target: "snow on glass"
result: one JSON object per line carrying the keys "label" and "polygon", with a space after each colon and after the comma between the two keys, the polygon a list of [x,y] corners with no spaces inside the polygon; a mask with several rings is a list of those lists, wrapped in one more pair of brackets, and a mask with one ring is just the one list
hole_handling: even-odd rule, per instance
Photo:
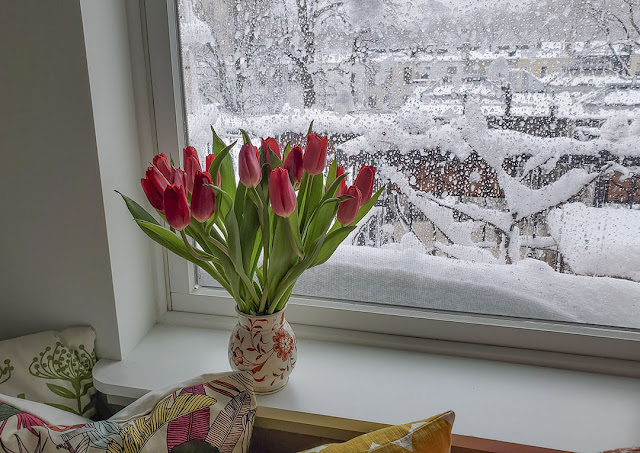
{"label": "snow on glass", "polygon": [[[304,142],[300,132],[314,119],[314,131],[330,136],[331,153],[353,176],[362,164],[377,166],[377,185],[387,189],[367,218],[327,263],[306,273],[296,286],[296,294],[356,301],[622,327],[640,327],[640,84],[640,5],[637,0],[542,0],[526,2],[451,0],[179,0],[179,23],[189,142],[204,155],[210,145],[210,124],[226,140],[244,128],[255,138],[271,136],[281,141]],[[201,274],[199,284],[213,284]]]}

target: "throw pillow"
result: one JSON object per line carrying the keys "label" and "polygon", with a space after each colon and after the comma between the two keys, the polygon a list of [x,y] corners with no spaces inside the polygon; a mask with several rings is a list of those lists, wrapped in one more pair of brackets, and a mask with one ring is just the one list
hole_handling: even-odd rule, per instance
{"label": "throw pillow", "polygon": [[308,450],[303,453],[313,453],[317,452],[328,453],[366,453],[370,452],[383,453],[419,452],[440,453],[449,453],[451,446],[451,433],[455,415],[452,411],[448,412],[423,420],[407,424],[392,426],[362,435],[344,443],[324,445]]}
{"label": "throw pillow", "polygon": [[89,417],[94,413],[92,398],[96,391],[93,385],[92,369],[96,361],[94,349],[95,341],[95,331],[89,327],[77,327],[65,329],[59,332],[51,331],[0,341],[0,393],[11,396],[47,404],[53,407],[78,415]]}
{"label": "throw pillow", "polygon": [[[108,451],[112,453],[157,452],[180,453],[194,452],[213,453],[247,453],[252,431],[256,405],[251,376],[245,373],[237,372],[201,376],[171,387],[147,394],[106,421],[94,422],[80,418],[71,420],[62,413],[54,414],[49,407],[46,412],[30,406],[31,412],[26,412],[22,401],[0,395],[0,451],[11,453],[18,452],[58,453],[62,449],[73,452],[95,453]],[[64,419],[64,423],[56,423]]]}

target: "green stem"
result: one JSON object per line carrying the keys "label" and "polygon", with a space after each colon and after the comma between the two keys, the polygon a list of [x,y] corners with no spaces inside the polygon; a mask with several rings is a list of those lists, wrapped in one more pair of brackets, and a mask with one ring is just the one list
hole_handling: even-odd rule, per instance
{"label": "green stem", "polygon": [[308,209],[308,200],[311,190],[313,183],[313,182],[315,175],[309,175],[309,176],[307,180],[307,186],[305,190],[305,193],[303,210],[301,222],[301,226],[303,226],[303,230],[306,223],[306,221]]}
{"label": "green stem", "polygon": [[286,219],[286,224],[290,239],[291,243],[293,249],[300,259],[304,259],[304,255],[303,253],[299,248],[294,236],[293,230],[290,222],[289,219]]}
{"label": "green stem", "polygon": [[214,258],[207,257],[200,254],[194,249],[193,248],[189,242],[184,230],[181,230],[180,233],[184,243],[191,255],[195,258],[202,261],[209,261],[220,265],[220,261]]}
{"label": "green stem", "polygon": [[269,241],[270,243],[269,226],[267,223],[268,215],[268,206],[266,202],[263,202],[262,198],[255,187],[251,189],[255,197],[257,205],[258,205],[259,219],[262,231],[263,251],[263,292],[257,312],[261,313],[265,310],[268,297],[268,273],[269,251]]}
{"label": "green stem", "polygon": [[[227,292],[233,296],[233,292],[223,270],[224,270],[224,266],[219,262],[214,264],[221,267],[218,269],[205,270],[220,284]],[[194,228],[194,234],[200,238],[199,242],[203,249],[208,250],[209,253],[214,254],[215,252],[209,247],[207,247],[207,243],[196,228]]]}
{"label": "green stem", "polygon": [[[221,253],[223,256],[219,258],[221,263],[221,267],[230,272],[236,272],[235,267],[231,261],[228,253],[228,249],[219,241],[206,234],[202,225],[198,223],[194,223],[194,230],[203,240],[205,244],[211,250],[213,254]],[[231,287],[230,283],[227,285],[222,285],[236,301],[240,310],[244,312],[248,312],[245,303],[239,295]],[[216,247],[217,253],[213,251],[212,247]],[[214,275],[210,273],[213,277],[217,279]],[[226,264],[223,263],[224,260]]]}
{"label": "green stem", "polygon": [[219,228],[225,240],[228,240],[228,234],[222,218],[218,216],[215,220],[215,226],[216,224]]}

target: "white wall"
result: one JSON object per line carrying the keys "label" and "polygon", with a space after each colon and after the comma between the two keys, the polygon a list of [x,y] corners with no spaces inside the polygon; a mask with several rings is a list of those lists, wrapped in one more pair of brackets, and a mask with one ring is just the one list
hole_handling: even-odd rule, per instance
{"label": "white wall", "polygon": [[138,144],[149,142],[138,137],[124,0],[85,2],[81,5],[79,0],[22,0],[18,2],[2,2],[0,8],[0,224],[0,339],[69,325],[90,324],[98,330],[98,356],[117,359],[126,355],[156,321],[161,283],[153,280],[152,251],[148,240],[136,227],[113,189],[118,189],[139,199],[144,196],[138,186],[143,166]]}

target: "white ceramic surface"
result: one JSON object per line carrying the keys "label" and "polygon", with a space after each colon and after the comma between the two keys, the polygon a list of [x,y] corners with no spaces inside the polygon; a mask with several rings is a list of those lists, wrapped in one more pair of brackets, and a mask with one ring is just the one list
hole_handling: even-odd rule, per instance
{"label": "white ceramic surface", "polygon": [[250,316],[238,311],[238,322],[232,332],[229,342],[228,356],[231,367],[236,370],[248,371],[252,373],[255,381],[254,390],[258,393],[264,394],[277,392],[285,386],[296,363],[297,355],[296,339],[291,327],[285,318],[284,310],[273,315],[261,316]]}

